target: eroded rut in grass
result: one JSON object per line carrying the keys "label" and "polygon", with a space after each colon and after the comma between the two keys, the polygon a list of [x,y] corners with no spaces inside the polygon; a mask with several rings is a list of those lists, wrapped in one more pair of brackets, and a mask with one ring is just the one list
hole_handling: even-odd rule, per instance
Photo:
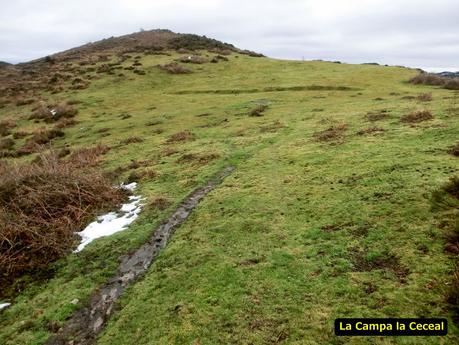
{"label": "eroded rut in grass", "polygon": [[92,296],[90,305],[78,311],[71,317],[63,328],[55,335],[50,338],[46,343],[50,345],[65,344],[91,344],[95,342],[96,337],[102,330],[106,322],[114,310],[115,304],[125,289],[136,280],[138,276],[145,272],[162,249],[166,246],[169,239],[175,231],[188,217],[192,211],[205,196],[224,180],[223,179],[233,172],[234,167],[227,167],[212,179],[204,186],[195,190],[184,200],[170,217],[159,226],[147,243],[142,246],[133,254],[122,259],[117,275],[109,280],[106,284],[102,286],[98,292]]}

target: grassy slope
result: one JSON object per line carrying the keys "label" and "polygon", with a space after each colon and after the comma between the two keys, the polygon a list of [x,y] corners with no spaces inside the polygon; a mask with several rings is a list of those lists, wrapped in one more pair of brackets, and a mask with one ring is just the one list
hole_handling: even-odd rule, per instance
{"label": "grassy slope", "polygon": [[[125,78],[106,77],[93,83],[90,88],[67,96],[80,101],[79,125],[66,131],[66,136],[55,145],[87,146],[99,142],[115,146],[105,158],[106,169],[127,165],[131,159],[148,160],[160,177],[141,183],[141,192],[149,198],[167,197],[173,204],[162,212],[150,206],[129,230],[95,242],[79,255],[72,255],[58,263],[56,276],[44,285],[32,287],[19,296],[13,307],[0,316],[0,342],[7,344],[38,344],[77,307],[69,303],[76,297],[84,304],[93,289],[115,271],[118,256],[138,246],[185,195],[226,164],[235,164],[238,170],[208,196],[179,231],[142,281],[132,287],[122,300],[121,308],[99,340],[100,344],[260,344],[273,343],[304,344],[375,343],[373,338],[336,339],[332,334],[333,319],[338,316],[391,317],[448,316],[444,299],[452,263],[443,253],[442,233],[430,210],[427,195],[457,171],[457,159],[446,154],[445,149],[455,142],[459,124],[457,116],[445,110],[453,105],[452,91],[434,89],[431,103],[400,99],[431,89],[404,83],[416,71],[389,67],[343,65],[320,62],[293,62],[232,56],[229,63],[194,65],[195,74],[169,76],[154,66],[172,59],[166,56],[148,56],[141,59],[148,75]],[[182,90],[243,90],[307,85],[353,86],[353,91],[294,91],[227,94],[172,94]],[[314,142],[313,133],[337,123],[347,123],[349,127],[343,144],[336,145]],[[381,135],[357,136],[356,132],[371,125],[363,119],[367,111],[389,109],[389,117],[375,124],[387,130]],[[410,270],[406,278],[400,279],[393,267],[362,271],[358,266],[358,257],[371,263],[392,256],[398,258],[396,264]],[[412,127],[398,122],[401,116],[418,107],[432,109],[436,119]],[[459,342],[458,331],[453,326],[447,339],[391,338],[379,342],[409,344]],[[176,162],[185,153],[217,154],[221,157],[205,165]],[[164,144],[167,136],[185,129],[193,131],[197,140],[176,144]],[[268,103],[270,107],[263,117],[247,117],[248,110],[258,103]],[[118,145],[120,141],[134,135],[146,139],[142,144]],[[161,154],[168,146],[180,151],[170,157]],[[111,127],[109,136],[102,137],[97,130]],[[154,126],[145,126],[154,119],[161,123]],[[12,109],[3,109],[0,116],[6,116]],[[133,115],[128,119],[120,119],[122,113]]]}

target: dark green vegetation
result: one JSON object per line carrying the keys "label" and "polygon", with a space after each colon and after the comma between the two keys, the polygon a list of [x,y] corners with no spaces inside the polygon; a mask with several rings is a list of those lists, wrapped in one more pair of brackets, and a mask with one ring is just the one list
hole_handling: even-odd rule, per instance
{"label": "dark green vegetation", "polygon": [[[452,228],[441,225],[458,211],[456,206],[442,212],[432,207],[433,197],[458,171],[458,158],[454,153],[459,127],[459,95],[453,90],[406,82],[418,72],[404,68],[312,62],[284,61],[254,57],[224,46],[201,47],[194,52],[174,51],[165,42],[162,49],[126,47],[134,51],[104,50],[88,47],[23,67],[25,72],[8,71],[13,76],[1,85],[12,90],[3,93],[0,115],[2,139],[13,139],[1,150],[9,162],[27,162],[51,145],[56,150],[70,151],[100,143],[111,148],[103,157],[102,168],[120,180],[138,180],[147,204],[141,216],[128,230],[94,242],[78,254],[71,254],[53,264],[39,282],[31,282],[38,277],[22,276],[23,290],[15,296],[12,307],[0,314],[0,344],[39,344],[60,328],[73,311],[88,301],[92,292],[115,273],[119,257],[142,245],[161,221],[190,192],[223,167],[232,164],[237,170],[200,204],[145,276],[123,295],[117,312],[100,338],[98,344],[368,344],[375,343],[425,344],[458,343],[458,329],[453,323],[456,296],[452,292],[457,254],[448,249]],[[351,317],[449,317],[450,334],[445,338],[336,339],[333,334],[333,319]],[[41,104],[45,107],[69,103],[78,113],[55,121],[30,117]],[[52,135],[44,146],[24,150],[38,133],[60,130],[64,135]],[[174,63],[192,72],[177,75],[159,67]],[[209,63],[176,62],[188,54],[205,57]],[[229,61],[210,62],[217,55],[225,56]],[[457,195],[442,191],[454,203]],[[103,43],[112,49],[112,40]]]}

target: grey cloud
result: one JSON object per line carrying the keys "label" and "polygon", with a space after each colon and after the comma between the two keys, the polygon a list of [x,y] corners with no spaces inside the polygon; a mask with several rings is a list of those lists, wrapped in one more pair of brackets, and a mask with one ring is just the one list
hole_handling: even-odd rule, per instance
{"label": "grey cloud", "polygon": [[232,43],[239,47],[259,51],[271,57],[294,59],[327,59],[358,63],[370,61],[411,66],[452,68],[458,65],[459,40],[456,34],[459,30],[459,22],[456,17],[459,12],[459,2],[455,0],[372,0],[320,0],[263,0],[244,1],[240,0],[201,0],[189,1],[173,0],[162,2],[143,0],[113,0],[109,2],[98,0],[83,0],[72,2],[52,0],[18,0],[4,3],[0,15],[0,60],[15,62],[25,61],[103,38],[134,32],[140,29],[166,28],[179,32],[197,33]]}

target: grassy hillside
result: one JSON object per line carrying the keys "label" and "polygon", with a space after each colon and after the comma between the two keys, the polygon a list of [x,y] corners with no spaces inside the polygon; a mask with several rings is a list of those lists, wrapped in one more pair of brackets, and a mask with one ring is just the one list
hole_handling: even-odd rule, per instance
{"label": "grassy hillside", "polygon": [[[86,88],[55,93],[46,90],[38,95],[48,103],[70,100],[78,110],[77,124],[64,129],[65,136],[52,140],[54,149],[75,149],[102,144],[111,148],[103,157],[103,169],[118,172],[120,180],[137,179],[148,204],[138,220],[126,231],[93,242],[82,253],[72,253],[51,266],[52,272],[36,283],[21,280],[25,287],[17,294],[12,307],[0,313],[0,344],[40,344],[59,329],[75,309],[88,302],[91,294],[117,270],[118,258],[140,246],[183,198],[226,165],[234,165],[237,170],[199,205],[149,270],[145,277],[129,288],[97,344],[363,344],[386,343],[409,344],[458,344],[459,332],[451,321],[447,338],[337,338],[332,334],[335,317],[453,317],[447,301],[455,260],[444,252],[445,237],[438,214],[431,210],[430,195],[458,172],[458,159],[446,151],[459,139],[459,96],[454,91],[406,83],[417,71],[403,68],[321,62],[284,61],[252,57],[235,52],[216,63],[182,64],[194,73],[172,75],[159,68],[184,54],[168,55],[136,54],[144,75],[123,69],[121,73],[95,74]],[[0,120],[11,119],[18,122],[11,135],[19,131],[30,133],[54,125],[28,119],[33,105],[6,104],[0,110]],[[434,118],[418,122],[402,117],[420,110],[429,110]],[[6,160],[20,162],[33,160],[34,153]],[[15,138],[13,150],[23,146],[27,138]],[[120,66],[130,67],[134,60],[128,57]],[[423,93],[432,93],[432,100],[419,96]],[[96,68],[107,62],[96,62]]]}

